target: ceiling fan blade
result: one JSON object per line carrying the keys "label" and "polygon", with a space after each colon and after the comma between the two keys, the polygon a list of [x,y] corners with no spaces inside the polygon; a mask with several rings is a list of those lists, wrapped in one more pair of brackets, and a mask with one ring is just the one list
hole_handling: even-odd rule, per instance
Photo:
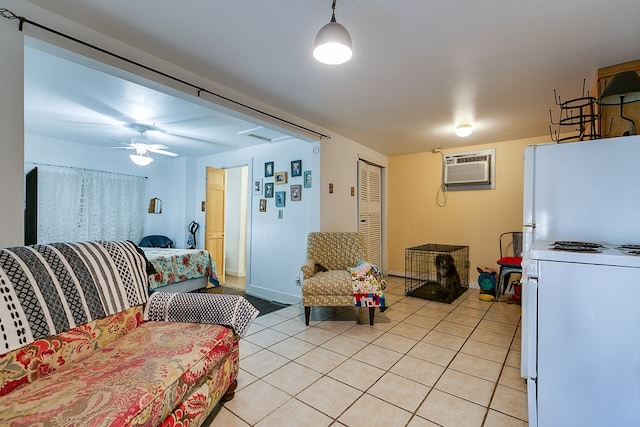
{"label": "ceiling fan blade", "polygon": [[177,154],[169,151],[158,149],[148,148],[148,152],[149,151],[153,153],[165,155],[173,157],[177,157],[179,155]]}
{"label": "ceiling fan blade", "polygon": [[114,146],[112,147],[108,147],[106,148],[115,149],[123,149],[134,150],[137,148],[130,146],[117,146],[119,147]]}
{"label": "ceiling fan blade", "polygon": [[145,144],[148,150],[164,150],[169,148],[169,147],[163,144]]}

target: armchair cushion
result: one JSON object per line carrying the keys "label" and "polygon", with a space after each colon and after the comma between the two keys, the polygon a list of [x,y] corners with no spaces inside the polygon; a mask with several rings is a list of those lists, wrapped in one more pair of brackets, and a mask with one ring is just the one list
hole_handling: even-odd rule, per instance
{"label": "armchair cushion", "polygon": [[351,274],[345,270],[331,270],[323,272],[318,272],[312,277],[304,281],[304,292],[307,296],[330,295],[339,295],[353,297],[353,291]]}
{"label": "armchair cushion", "polygon": [[362,234],[355,232],[313,232],[308,235],[307,258],[312,260],[316,263],[321,265],[328,270],[345,270],[349,267],[357,265],[359,261],[367,259],[367,255],[364,237]]}

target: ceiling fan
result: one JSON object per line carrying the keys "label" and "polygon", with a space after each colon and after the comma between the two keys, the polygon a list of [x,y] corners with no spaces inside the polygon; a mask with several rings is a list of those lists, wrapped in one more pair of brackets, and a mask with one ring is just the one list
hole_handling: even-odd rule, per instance
{"label": "ceiling fan", "polygon": [[150,144],[146,137],[145,132],[156,128],[153,126],[136,124],[131,126],[140,133],[140,137],[132,137],[130,143],[122,143],[125,145],[121,147],[110,147],[113,148],[119,148],[131,150],[135,150],[137,152],[129,156],[134,163],[140,166],[145,166],[153,162],[153,158],[149,156],[149,152],[173,157],[177,157],[178,154],[167,150],[169,147],[163,144]]}

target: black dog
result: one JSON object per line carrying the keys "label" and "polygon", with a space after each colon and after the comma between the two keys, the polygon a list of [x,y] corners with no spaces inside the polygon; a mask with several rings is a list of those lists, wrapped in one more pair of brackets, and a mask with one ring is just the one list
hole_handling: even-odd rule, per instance
{"label": "black dog", "polygon": [[461,283],[459,274],[456,268],[454,258],[448,254],[438,254],[435,259],[435,263],[437,270],[437,281],[442,291],[450,297],[455,295]]}

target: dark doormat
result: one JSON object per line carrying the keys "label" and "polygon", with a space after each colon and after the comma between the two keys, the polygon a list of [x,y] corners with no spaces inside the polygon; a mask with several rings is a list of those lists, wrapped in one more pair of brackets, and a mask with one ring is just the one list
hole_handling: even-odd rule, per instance
{"label": "dark doormat", "polygon": [[289,305],[266,300],[246,294],[244,291],[229,287],[219,286],[220,287],[203,289],[194,292],[203,292],[219,294],[241,295],[251,303],[255,308],[259,310],[259,316],[261,316],[280,309],[288,307]]}

